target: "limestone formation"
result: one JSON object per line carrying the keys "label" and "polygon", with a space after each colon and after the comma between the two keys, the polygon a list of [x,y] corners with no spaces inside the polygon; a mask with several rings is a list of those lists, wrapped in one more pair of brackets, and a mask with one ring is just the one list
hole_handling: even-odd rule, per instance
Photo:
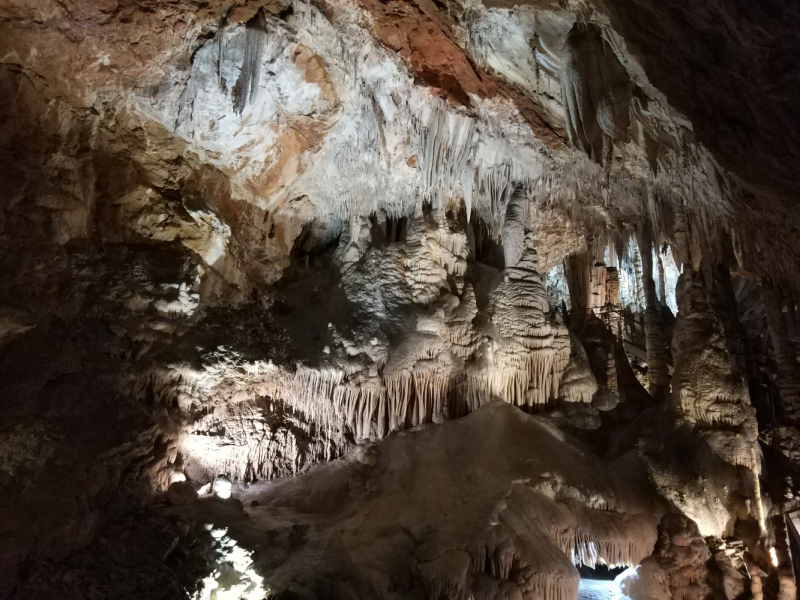
{"label": "limestone formation", "polygon": [[797,80],[799,12],[789,0],[741,3],[622,0],[385,0],[34,0],[0,2],[0,523],[0,598],[369,598],[506,599],[646,598],[794,598],[800,507],[800,285]]}

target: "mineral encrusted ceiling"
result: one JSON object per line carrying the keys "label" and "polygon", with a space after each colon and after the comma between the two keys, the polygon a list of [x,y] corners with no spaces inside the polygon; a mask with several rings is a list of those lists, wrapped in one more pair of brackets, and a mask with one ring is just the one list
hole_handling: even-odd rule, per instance
{"label": "mineral encrusted ceiling", "polygon": [[628,567],[615,584],[633,598],[795,597],[786,515],[797,508],[800,402],[798,303],[799,88],[800,10],[788,0],[755,2],[438,0],[4,1],[0,7],[0,597],[70,597],[393,598],[576,598],[587,572]]}

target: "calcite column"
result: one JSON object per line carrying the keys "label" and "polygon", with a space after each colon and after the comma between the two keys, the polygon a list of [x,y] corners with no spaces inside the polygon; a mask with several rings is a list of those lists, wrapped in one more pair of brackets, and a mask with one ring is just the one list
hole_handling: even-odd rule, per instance
{"label": "calcite column", "polygon": [[[619,296],[619,281],[617,269],[609,269],[595,255],[591,248],[593,243],[589,240],[589,250],[570,255],[566,262],[566,271],[572,305],[570,316],[570,329],[586,349],[591,369],[601,389],[594,397],[595,406],[603,410],[610,410],[619,403],[618,383],[614,350],[614,337],[606,328],[615,334],[618,332],[619,324],[615,314],[608,315],[610,319],[603,318],[602,309],[608,305],[610,295],[618,304]],[[613,271],[613,279],[610,283],[611,294],[609,294],[609,277]]]}
{"label": "calcite column", "polygon": [[659,282],[659,301],[662,305],[666,304],[666,291],[665,272],[662,259],[660,254],[658,251],[656,255],[657,259],[657,266]]}
{"label": "calcite column", "polygon": [[[679,425],[692,432],[690,439],[700,442],[722,461],[734,467],[744,467],[729,471],[729,477],[737,477],[739,489],[747,490],[753,502],[753,518],[764,520],[759,513],[760,492],[758,484],[759,468],[757,452],[758,426],[745,383],[730,352],[723,323],[714,310],[707,287],[711,283],[703,279],[702,273],[685,266],[684,273],[679,277],[677,289],[678,313],[672,340],[672,353],[675,365],[672,381],[671,408]],[[722,473],[721,463],[710,460],[698,463],[693,467],[699,476],[712,481]],[[724,504],[719,507],[731,515],[731,505]],[[718,491],[704,501],[711,502],[714,496],[719,501]]]}
{"label": "calcite column", "polygon": [[590,301],[590,307],[596,312],[606,305],[606,289],[607,273],[606,266],[601,262],[595,262],[591,271],[591,281],[590,286],[591,290]]}
{"label": "calcite column", "polygon": [[606,302],[609,308],[608,317],[609,324],[614,334],[621,339],[622,335],[622,321],[619,309],[619,294],[620,288],[619,273],[617,267],[607,267],[606,274]]}
{"label": "calcite column", "polygon": [[616,308],[619,304],[619,296],[620,286],[618,269],[615,267],[607,267],[606,280],[606,302]]}
{"label": "calcite column", "polygon": [[743,348],[743,333],[739,321],[736,298],[732,283],[730,266],[726,263],[724,259],[713,261],[709,258],[702,261],[703,275],[710,304],[714,313],[722,325],[730,359],[731,372],[737,377],[743,377],[747,371]]}
{"label": "calcite column", "polygon": [[591,272],[592,264],[591,257],[585,252],[570,254],[565,262],[565,272],[570,296],[571,310],[571,318],[582,318],[591,306]]}
{"label": "calcite column", "polygon": [[653,270],[652,251],[653,245],[651,232],[645,227],[636,233],[641,257],[642,273],[642,285],[644,293],[646,307],[645,314],[645,328],[648,369],[648,380],[650,384],[650,393],[657,399],[663,399],[669,392],[670,379],[668,369],[666,349],[663,336],[663,330],[661,318],[661,307],[658,301],[655,283],[653,279]]}
{"label": "calcite column", "polygon": [[498,398],[530,410],[538,410],[557,394],[563,370],[568,360],[568,331],[552,318],[547,297],[545,278],[539,271],[539,262],[533,234],[525,233],[522,255],[515,266],[504,269],[503,280],[490,295],[486,313],[494,330],[494,338],[498,342],[487,343],[481,351],[482,359],[467,373],[466,393],[470,407],[476,407],[493,398]]}
{"label": "calcite column", "polygon": [[634,301],[637,306],[641,306],[645,303],[642,286],[643,277],[642,270],[642,259],[640,249],[637,243],[633,248],[632,265],[634,269]]}
{"label": "calcite column", "polygon": [[[569,289],[572,312],[573,317],[581,318],[591,312],[596,314],[609,302],[608,293],[608,270],[604,263],[594,259],[590,251],[571,254],[565,262],[565,272]],[[617,303],[619,294],[619,281],[615,268],[616,285],[611,284]]]}
{"label": "calcite column", "polygon": [[672,341],[672,351],[675,362],[675,370],[672,381],[672,406],[678,417],[703,429],[705,440],[714,452],[730,464],[752,468],[751,450],[757,441],[757,424],[744,381],[731,353],[722,321],[713,309],[702,274],[687,267],[678,280],[677,297],[679,310]]}

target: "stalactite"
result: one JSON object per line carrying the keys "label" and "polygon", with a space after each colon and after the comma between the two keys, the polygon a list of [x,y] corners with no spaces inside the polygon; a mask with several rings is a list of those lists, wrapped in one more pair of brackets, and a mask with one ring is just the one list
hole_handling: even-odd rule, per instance
{"label": "stalactite", "polygon": [[530,199],[531,190],[535,183],[531,178],[529,173],[511,157],[487,159],[483,156],[474,166],[469,188],[473,197],[470,204],[487,227],[489,238],[499,241],[502,234],[506,215],[512,197],[517,194],[523,224],[527,225],[527,205]]}
{"label": "stalactite", "polygon": [[606,565],[629,566],[637,565],[652,552],[656,539],[655,531],[648,527],[647,520],[641,516],[631,516],[624,518],[610,509],[600,510],[570,503],[570,508],[574,513],[577,525],[572,536],[563,537],[562,546],[564,552],[573,557],[573,564],[583,564],[594,569],[601,559]]}
{"label": "stalactite", "polygon": [[[211,413],[196,420],[189,431],[182,435],[178,449],[183,457],[183,468],[185,473],[198,481],[213,479],[220,472],[249,482],[291,475],[302,466],[320,459],[331,459],[337,457],[344,448],[344,440],[336,436],[332,436],[313,421],[302,419],[279,406],[289,426],[274,427],[257,401],[250,400],[219,407]],[[276,409],[269,414],[278,414]]]}
{"label": "stalactite", "polygon": [[524,358],[513,354],[504,354],[496,359],[506,366],[489,366],[483,369],[468,372],[466,394],[471,411],[493,398],[500,398],[512,404],[522,407],[532,408],[545,405],[557,392],[561,374],[554,369],[557,354],[553,348],[532,349]]}
{"label": "stalactite", "polygon": [[244,56],[239,77],[232,91],[234,108],[237,113],[241,113],[246,105],[255,101],[258,94],[258,89],[261,73],[261,66],[266,40],[266,23],[263,12],[259,10],[254,18],[249,21],[246,26]]}
{"label": "stalactite", "polygon": [[512,195],[507,208],[503,224],[503,245],[505,260],[505,268],[516,266],[520,259],[524,250],[524,243],[525,227],[527,220],[526,215],[527,199],[522,186],[518,186]]}
{"label": "stalactite", "polygon": [[288,400],[292,406],[304,413],[317,423],[327,423],[334,420],[334,407],[331,401],[335,389],[341,382],[345,373],[339,369],[314,369],[298,366],[292,387],[288,395]]}
{"label": "stalactite", "polygon": [[389,416],[389,431],[397,431],[405,427],[406,418],[409,413],[409,407],[412,391],[412,376],[410,372],[405,371],[400,373],[386,377],[387,396]]}
{"label": "stalactite", "polygon": [[226,40],[226,36],[228,28],[228,24],[227,17],[223,17],[216,36],[217,44],[217,71],[218,83],[221,89],[225,91],[226,82],[223,76],[223,68],[225,60]]}
{"label": "stalactite", "polygon": [[430,116],[425,126],[421,128],[420,136],[423,179],[423,184],[426,196],[437,210],[448,193],[459,180],[474,154],[475,144],[476,122],[472,119],[454,114],[448,110],[441,100],[433,103]]}

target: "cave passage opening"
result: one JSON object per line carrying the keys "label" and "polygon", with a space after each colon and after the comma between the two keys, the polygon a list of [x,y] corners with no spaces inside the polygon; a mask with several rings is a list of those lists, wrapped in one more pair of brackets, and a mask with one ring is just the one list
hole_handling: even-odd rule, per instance
{"label": "cave passage opening", "polygon": [[618,576],[625,571],[627,567],[614,565],[610,566],[601,563],[597,563],[594,568],[583,564],[577,566],[581,579],[596,580],[613,581]]}
{"label": "cave passage opening", "polygon": [[617,579],[627,568],[623,566],[610,566],[599,563],[593,568],[586,565],[577,565],[580,577],[578,600],[628,600],[628,596],[623,593]]}

